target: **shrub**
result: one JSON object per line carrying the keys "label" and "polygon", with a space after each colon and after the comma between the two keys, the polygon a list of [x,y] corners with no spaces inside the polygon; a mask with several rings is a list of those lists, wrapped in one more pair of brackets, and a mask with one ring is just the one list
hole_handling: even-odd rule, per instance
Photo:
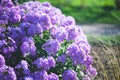
{"label": "shrub", "polygon": [[42,3],[35,1],[37,2],[31,2],[33,1],[23,3],[23,4],[18,5],[14,5],[11,0],[2,0],[0,4],[0,79],[5,80],[60,80],[58,79],[67,80],[80,80],[78,79],[86,80],[90,80],[90,78],[95,77],[97,73],[95,68],[92,67],[92,63],[93,59],[92,58],[89,54],[90,50],[90,46],[86,38],[86,37],[79,26],[75,25],[75,19],[70,16],[66,16],[57,8],[53,7],[50,3],[46,2]]}

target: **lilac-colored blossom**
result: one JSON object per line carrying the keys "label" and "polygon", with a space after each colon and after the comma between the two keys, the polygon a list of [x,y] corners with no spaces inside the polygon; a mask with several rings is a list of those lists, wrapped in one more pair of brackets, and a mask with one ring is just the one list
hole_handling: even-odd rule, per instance
{"label": "lilac-colored blossom", "polygon": [[64,64],[66,60],[66,55],[63,54],[57,58],[57,62],[62,62]]}
{"label": "lilac-colored blossom", "polygon": [[48,75],[48,80],[59,80],[59,79],[58,75],[57,75],[53,73],[52,73]]}
{"label": "lilac-colored blossom", "polygon": [[77,73],[73,70],[67,70],[63,72],[62,76],[62,80],[77,80]]}
{"label": "lilac-colored blossom", "polygon": [[60,47],[60,45],[58,41],[53,39],[48,39],[50,40],[46,41],[46,43],[42,46],[45,51],[50,55],[50,54],[55,55],[56,55],[56,54]]}

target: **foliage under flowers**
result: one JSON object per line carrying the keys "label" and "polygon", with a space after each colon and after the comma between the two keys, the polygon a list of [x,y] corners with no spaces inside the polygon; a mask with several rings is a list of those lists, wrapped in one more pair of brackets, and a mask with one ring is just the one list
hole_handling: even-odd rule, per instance
{"label": "foliage under flowers", "polygon": [[61,12],[58,8],[53,7],[50,3],[46,2],[42,3],[35,1],[37,2],[26,2],[20,5],[14,5],[11,0],[2,0],[0,3],[0,79],[5,80],[60,80],[58,79],[67,80],[89,80],[97,75],[96,69],[92,67],[92,58],[89,54],[90,50],[90,46],[88,42],[87,41],[86,37],[79,26],[75,26],[75,19],[69,16],[67,17],[63,14]]}

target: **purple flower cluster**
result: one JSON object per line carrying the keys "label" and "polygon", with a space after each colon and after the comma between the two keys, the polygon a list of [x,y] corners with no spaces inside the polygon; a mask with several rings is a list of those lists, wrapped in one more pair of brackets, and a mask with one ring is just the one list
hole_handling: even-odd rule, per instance
{"label": "purple flower cluster", "polygon": [[3,56],[1,54],[0,56],[0,79],[3,80],[9,80],[7,79],[12,80],[17,80],[17,78],[13,68],[8,66],[5,64],[5,60]]}
{"label": "purple flower cluster", "polygon": [[[97,73],[96,69],[92,67],[93,58],[89,55],[90,50],[90,46],[85,35],[80,27],[75,24],[75,21],[73,17],[69,16],[65,16],[59,9],[54,7],[48,2],[41,3],[37,1],[33,2],[33,1],[23,3],[23,4],[18,5],[14,5],[11,0],[1,0],[0,3],[0,80],[58,80],[62,78],[62,80],[78,80],[78,78],[82,79],[83,80],[89,80],[97,75]],[[78,73],[74,67],[78,68],[76,67],[79,66],[81,71],[83,72],[83,75]],[[78,75],[82,75],[82,77],[78,77]],[[85,69],[82,68],[85,67]]]}
{"label": "purple flower cluster", "polygon": [[17,47],[16,44],[17,43],[13,40],[15,39],[10,38],[12,37],[6,36],[7,33],[5,28],[1,26],[0,27],[0,53],[2,53],[8,55],[10,55],[8,53],[14,52]]}
{"label": "purple flower cluster", "polygon": [[64,27],[53,27],[51,30],[51,35],[53,39],[57,39],[60,43],[61,42],[68,39],[68,33],[65,29]]}
{"label": "purple flower cluster", "polygon": [[63,54],[57,58],[57,62],[62,62],[64,64],[66,61],[66,55]]}
{"label": "purple flower cluster", "polygon": [[60,47],[60,45],[58,41],[53,39],[50,39],[47,41],[46,42],[43,46],[43,48],[46,52],[47,50],[47,52],[50,56],[50,54],[56,55],[56,54]]}
{"label": "purple flower cluster", "polygon": [[38,69],[49,70],[51,66],[52,67],[55,67],[56,62],[55,61],[53,57],[52,56],[48,56],[47,60],[46,58],[39,58],[33,62],[34,66],[35,64]]}
{"label": "purple flower cluster", "polygon": [[65,80],[77,80],[77,73],[73,70],[68,70],[64,71],[64,72],[62,76],[62,79]]}
{"label": "purple flower cluster", "polygon": [[48,75],[48,80],[59,80],[59,78],[56,74],[52,73]]}

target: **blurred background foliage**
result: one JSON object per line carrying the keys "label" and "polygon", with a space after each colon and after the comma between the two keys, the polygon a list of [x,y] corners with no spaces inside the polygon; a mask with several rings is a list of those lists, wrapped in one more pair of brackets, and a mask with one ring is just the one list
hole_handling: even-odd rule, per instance
{"label": "blurred background foliage", "polygon": [[[115,23],[119,24],[120,22],[120,0],[39,0],[37,1],[43,2],[47,1],[51,3],[53,6],[57,6],[56,7],[61,9],[64,14],[69,15],[74,17],[78,24],[80,23],[84,23],[82,24],[87,23]],[[29,0],[18,0],[20,4],[21,3],[28,1],[31,1]],[[32,0],[34,1],[36,0]]]}

